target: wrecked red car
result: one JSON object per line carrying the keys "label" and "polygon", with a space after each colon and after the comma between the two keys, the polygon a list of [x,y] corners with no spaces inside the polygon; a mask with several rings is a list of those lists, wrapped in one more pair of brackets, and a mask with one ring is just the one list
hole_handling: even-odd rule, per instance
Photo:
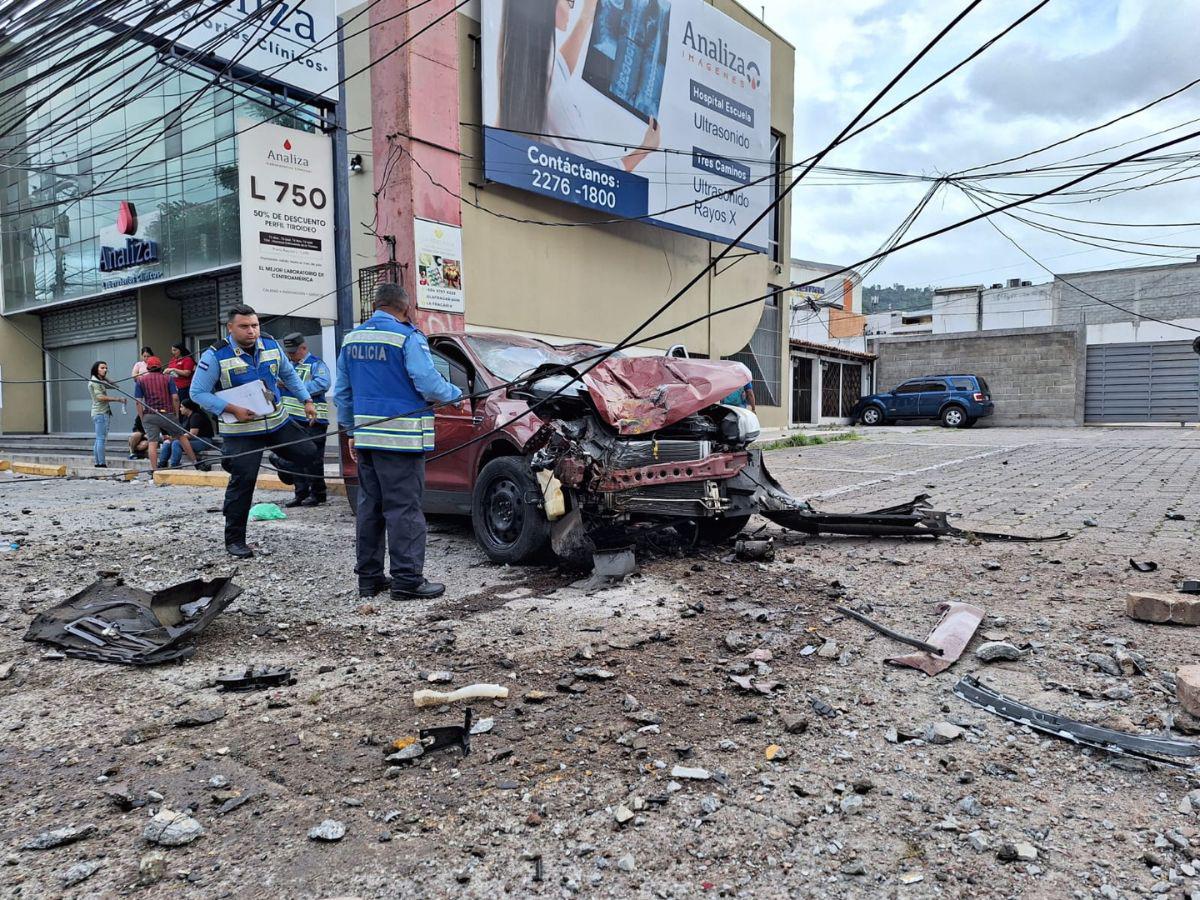
{"label": "wrecked red car", "polygon": [[[468,397],[436,411],[436,448],[427,460],[425,510],[430,513],[470,515],[480,547],[496,562],[517,563],[544,556],[549,547],[562,556],[587,554],[601,544],[626,542],[631,531],[649,533],[666,525],[676,540],[723,539],[740,531],[754,511],[755,484],[747,479],[735,492],[730,483],[752,460],[747,446],[759,436],[759,421],[751,411],[719,402],[751,379],[747,368],[736,362],[617,355],[587,372],[590,362],[581,362],[602,349],[590,344],[556,346],[537,340],[493,333],[433,334],[428,340],[438,369]],[[345,449],[343,437],[342,472],[352,486],[357,470]],[[469,397],[510,382],[518,383],[473,399]],[[462,449],[440,457],[442,452],[462,445]]]}

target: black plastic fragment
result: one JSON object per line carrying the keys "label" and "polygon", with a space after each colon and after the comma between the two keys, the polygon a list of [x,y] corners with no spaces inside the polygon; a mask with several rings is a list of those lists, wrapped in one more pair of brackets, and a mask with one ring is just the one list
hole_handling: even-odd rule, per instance
{"label": "black plastic fragment", "polygon": [[286,668],[275,668],[263,667],[255,668],[251,666],[240,674],[218,676],[215,681],[219,689],[226,692],[243,692],[296,684],[296,679],[291,670]]}
{"label": "black plastic fragment", "polygon": [[1110,729],[1090,725],[1036,709],[999,693],[968,675],[963,677],[954,687],[954,693],[971,704],[1008,720],[1059,738],[1112,753],[1130,756],[1165,765],[1191,768],[1189,764],[1165,757],[1200,758],[1200,743],[1145,735],[1134,735]]}

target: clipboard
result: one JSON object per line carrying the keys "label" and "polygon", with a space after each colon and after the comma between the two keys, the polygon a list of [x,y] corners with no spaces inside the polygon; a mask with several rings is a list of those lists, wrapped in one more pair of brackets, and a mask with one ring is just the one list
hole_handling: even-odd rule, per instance
{"label": "clipboard", "polygon": [[[274,394],[268,391],[261,379],[250,382],[227,389],[214,392],[215,396],[229,404],[242,407],[259,416],[265,416],[275,411]],[[237,418],[228,412],[223,412],[219,417],[221,421],[227,424],[237,423]]]}

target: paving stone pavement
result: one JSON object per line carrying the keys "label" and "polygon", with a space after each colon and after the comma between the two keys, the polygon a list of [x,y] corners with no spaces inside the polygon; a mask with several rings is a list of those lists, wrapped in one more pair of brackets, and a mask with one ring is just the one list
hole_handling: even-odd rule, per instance
{"label": "paving stone pavement", "polygon": [[[1018,528],[1024,533],[1088,529],[1085,520],[1095,521],[1094,529],[1138,543],[1149,539],[1174,545],[1194,544],[1200,533],[1200,433],[1191,428],[1077,428],[948,430],[934,427],[913,429],[858,429],[859,440],[773,451],[766,456],[770,470],[794,495],[811,500],[819,507],[847,511],[880,507],[929,492],[936,507],[961,514],[961,522],[983,527]],[[1166,518],[1173,513],[1187,517],[1181,521]]]}

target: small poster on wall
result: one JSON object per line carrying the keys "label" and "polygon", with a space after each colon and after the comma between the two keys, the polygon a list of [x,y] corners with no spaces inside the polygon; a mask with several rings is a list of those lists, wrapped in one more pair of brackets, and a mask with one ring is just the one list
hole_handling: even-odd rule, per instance
{"label": "small poster on wall", "polygon": [[414,222],[417,298],[417,308],[463,314],[465,309],[462,264],[462,233],[460,227],[417,218]]}

